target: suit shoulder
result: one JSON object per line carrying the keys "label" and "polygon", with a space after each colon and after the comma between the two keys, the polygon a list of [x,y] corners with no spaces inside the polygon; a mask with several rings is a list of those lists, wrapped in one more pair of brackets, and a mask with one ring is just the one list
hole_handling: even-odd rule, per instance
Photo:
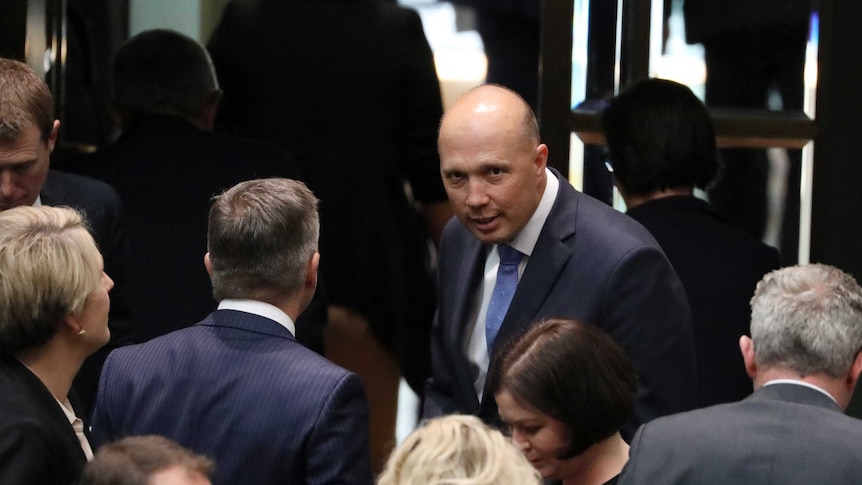
{"label": "suit shoulder", "polygon": [[568,204],[576,204],[577,210],[576,217],[576,239],[586,240],[591,245],[595,244],[610,250],[615,249],[626,252],[639,247],[659,248],[658,244],[652,235],[639,223],[625,214],[590,196],[571,189],[573,193],[561,200]]}
{"label": "suit shoulder", "polygon": [[53,189],[57,189],[70,196],[86,196],[89,198],[94,198],[119,199],[119,198],[114,188],[106,182],[87,176],[53,170],[49,170],[43,191]]}

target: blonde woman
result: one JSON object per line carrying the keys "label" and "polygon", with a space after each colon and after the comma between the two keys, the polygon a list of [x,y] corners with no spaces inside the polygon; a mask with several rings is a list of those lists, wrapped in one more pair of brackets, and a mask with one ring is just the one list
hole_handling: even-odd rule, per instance
{"label": "blonde woman", "polygon": [[523,456],[499,431],[491,429],[474,416],[460,415],[452,415],[429,420],[405,440],[391,455],[377,485],[527,485],[540,483],[540,476]]}
{"label": "blonde woman", "polygon": [[108,342],[110,335],[107,325],[109,305],[108,293],[114,282],[104,273],[102,258],[81,216],[75,210],[64,208],[23,206],[0,212],[0,417],[0,484],[64,484],[76,482],[82,468],[92,454],[81,419],[69,401],[69,392],[73,379],[85,358]]}

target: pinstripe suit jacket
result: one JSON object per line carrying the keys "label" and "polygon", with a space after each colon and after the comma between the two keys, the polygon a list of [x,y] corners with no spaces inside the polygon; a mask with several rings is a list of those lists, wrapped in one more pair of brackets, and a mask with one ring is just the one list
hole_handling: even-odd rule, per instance
{"label": "pinstripe suit jacket", "polygon": [[143,344],[118,349],[109,356],[103,370],[93,423],[93,438],[96,446],[130,435],[157,434],[165,436],[217,462],[213,484],[370,484],[372,480],[368,445],[367,408],[363,388],[357,376],[338,367],[297,343],[288,330],[272,320],[248,313],[231,310],[217,310],[197,325],[176,331]]}

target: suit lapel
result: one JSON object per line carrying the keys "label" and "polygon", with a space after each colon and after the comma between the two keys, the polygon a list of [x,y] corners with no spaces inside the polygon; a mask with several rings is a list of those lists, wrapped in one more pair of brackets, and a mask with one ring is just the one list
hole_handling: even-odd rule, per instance
{"label": "suit lapel", "polygon": [[574,236],[578,204],[577,193],[565,180],[560,177],[560,189],[554,204],[545,223],[525,269],[507,313],[502,323],[495,348],[503,348],[507,342],[515,338],[528,328],[539,313],[567,263],[574,254],[565,241]]}
{"label": "suit lapel", "polygon": [[64,200],[62,192],[62,186],[55,183],[55,178],[52,170],[49,170],[46,180],[40,192],[41,203],[46,206],[51,206],[60,203]]}
{"label": "suit lapel", "polygon": [[479,403],[473,385],[473,380],[468,371],[473,364],[468,361],[464,351],[464,344],[468,325],[473,324],[467,319],[482,276],[486,254],[484,245],[471,235],[464,239],[457,282],[450,289],[449,301],[452,301],[451,314],[445,317],[449,320],[458,324],[450,327],[453,331],[446,335],[446,348],[455,350],[450,354],[455,361],[453,367],[457,375],[455,382],[461,383],[459,390],[463,395],[478,407]]}

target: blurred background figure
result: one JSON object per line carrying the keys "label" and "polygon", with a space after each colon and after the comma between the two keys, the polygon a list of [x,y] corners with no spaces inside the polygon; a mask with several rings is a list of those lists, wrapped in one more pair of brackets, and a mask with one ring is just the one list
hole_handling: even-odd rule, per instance
{"label": "blurred background figure", "polygon": [[[203,319],[216,307],[209,278],[200,262],[206,250],[206,218],[212,197],[241,181],[274,176],[299,179],[299,172],[291,155],[269,144],[211,132],[222,96],[208,52],[193,39],[172,30],[156,29],[143,32],[126,41],[114,56],[111,68],[112,81],[111,108],[122,133],[118,140],[83,160],[65,162],[67,169],[100,179],[112,185],[121,197],[127,215],[130,252],[128,294],[136,309],[136,341],[143,342]],[[309,309],[297,322],[297,340],[319,353],[323,353],[323,329],[326,318],[326,307],[322,297],[317,297]]]}
{"label": "blurred background figure", "polygon": [[440,178],[436,141],[437,128],[443,109],[434,60],[418,14],[413,10],[373,0],[262,0],[230,2],[208,44],[224,93],[220,124],[228,131],[274,143],[294,153],[304,180],[320,200],[321,213],[320,266],[330,305],[325,354],[332,361],[360,375],[368,393],[371,416],[372,456],[378,472],[394,444],[399,377],[403,375],[414,391],[421,395],[430,370],[429,339],[435,304],[434,280],[430,263],[429,238],[437,240],[451,214]]}
{"label": "blurred background figure", "polygon": [[633,412],[638,383],[634,366],[619,345],[597,327],[569,319],[550,319],[536,324],[509,347],[494,356],[490,376],[491,384],[504,428],[508,430],[514,443],[544,478],[560,480],[565,485],[613,485],[628,458],[628,446],[618,431]]}
{"label": "blurred background figure", "polygon": [[481,38],[487,63],[486,83],[500,84],[516,92],[528,102],[535,111],[537,107],[538,97],[540,39],[540,0],[450,0],[451,3],[472,7],[475,15],[475,27]]}
{"label": "blurred background figure", "polygon": [[0,484],[68,484],[76,481],[84,464],[93,456],[82,418],[83,414],[71,391],[72,381],[85,359],[108,342],[110,335],[108,327],[109,291],[114,284],[103,270],[102,258],[80,214],[69,208],[35,207],[19,207],[0,212],[0,417]]}
{"label": "blurred background figure", "polygon": [[650,79],[639,82],[611,101],[603,113],[602,124],[608,150],[607,160],[613,171],[613,178],[628,207],[627,214],[642,224],[658,241],[683,283],[691,309],[698,375],[702,383],[698,391],[697,407],[740,400],[752,392],[751,383],[743,368],[738,350],[738,338],[749,333],[750,308],[748,303],[756,285],[763,275],[779,267],[779,256],[776,250],[728,222],[705,201],[695,196],[695,188],[706,190],[714,181],[718,167],[714,129],[707,109],[686,86],[668,80]]}
{"label": "blurred background figure", "polygon": [[427,421],[407,438],[391,455],[382,474],[377,481],[378,485],[418,485],[441,484],[483,485],[527,485],[540,483],[540,477],[519,451],[498,431],[490,428],[475,416],[467,415],[450,415]]}
{"label": "blurred background figure", "polygon": [[128,437],[100,448],[92,461],[85,466],[81,479],[80,485],[211,485],[209,478],[215,464],[206,457],[195,454],[176,443],[161,436],[149,435],[143,436]]}

